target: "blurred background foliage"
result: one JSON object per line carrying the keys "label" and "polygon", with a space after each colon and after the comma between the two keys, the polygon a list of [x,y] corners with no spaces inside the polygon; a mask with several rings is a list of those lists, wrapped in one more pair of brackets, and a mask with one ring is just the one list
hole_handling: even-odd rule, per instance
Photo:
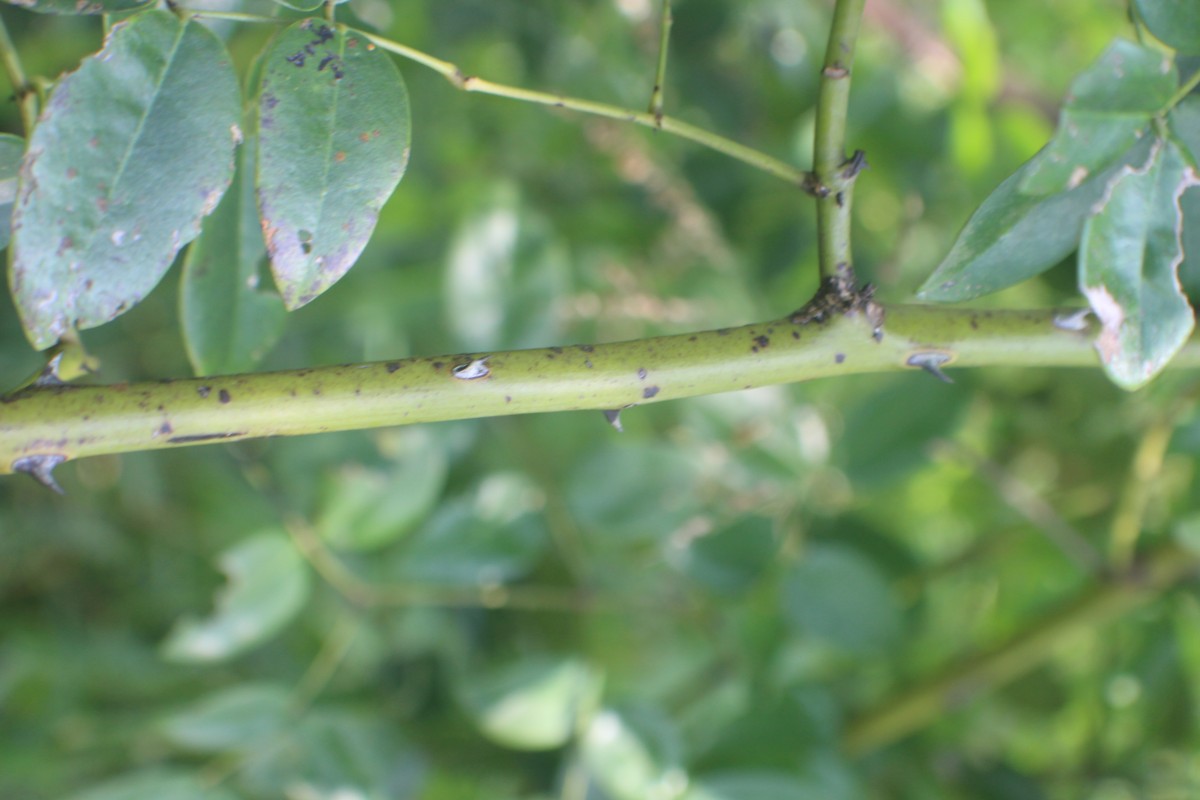
{"label": "blurred background foliage", "polygon": [[[882,705],[986,649],[1001,648],[1091,590],[1131,551],[1200,540],[1194,460],[1200,441],[1192,378],[1169,374],[1138,394],[1121,393],[1097,371],[991,370],[958,374],[950,387],[921,374],[849,378],[627,410],[621,435],[592,413],[507,418],[83,460],[59,471],[65,499],[11,477],[0,482],[0,798],[544,798],[738,800],[809,798],[1180,798],[1200,796],[1196,684],[1200,671],[1200,606],[1194,586],[1154,592],[1146,604],[1062,629],[1012,680],[979,680],[949,709],[914,717],[901,734],[862,738]],[[438,76],[401,62],[413,99],[413,160],[360,263],[322,299],[294,313],[262,368],[287,368],[411,355],[631,338],[774,318],[802,304],[817,284],[811,201],[778,180],[669,136],[456,91]],[[848,141],[871,161],[856,190],[858,268],[887,301],[905,301],[947,248],[972,207],[1051,135],[1064,87],[1116,35],[1133,35],[1119,0],[870,0],[855,75]],[[338,14],[494,80],[644,108],[653,81],[659,7],[651,0],[354,0]],[[667,111],[804,166],[811,160],[812,106],[831,4],[814,0],[676,0],[667,89]],[[138,308],[84,337],[109,382],[189,374],[178,327],[176,271]],[[43,16],[0,10],[30,73],[54,77],[100,46],[100,20]],[[9,302],[0,306],[0,385],[12,385],[37,366]],[[997,306],[1044,306],[1071,298],[1070,266],[982,301]],[[243,72],[270,36],[270,27],[218,24]],[[14,103],[1,105],[3,130],[21,132]]]}

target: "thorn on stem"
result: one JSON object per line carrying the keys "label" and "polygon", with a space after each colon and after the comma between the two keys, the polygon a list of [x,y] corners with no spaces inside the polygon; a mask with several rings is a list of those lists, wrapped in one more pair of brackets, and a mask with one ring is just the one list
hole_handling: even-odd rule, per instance
{"label": "thorn on stem", "polygon": [[869,166],[864,151],[859,148],[842,166],[841,177],[847,180],[853,180],[858,174]]}
{"label": "thorn on stem", "polygon": [[61,495],[66,494],[53,477],[53,469],[67,460],[66,456],[59,454],[42,454],[26,456],[14,460],[11,466],[13,472],[18,472],[27,474],[34,478],[37,482]]}
{"label": "thorn on stem", "polygon": [[951,384],[955,382],[941,370],[941,366],[951,361],[951,356],[946,353],[929,351],[916,353],[909,357],[905,363],[909,366],[920,368],[944,383]]}
{"label": "thorn on stem", "polygon": [[621,408],[614,410],[605,410],[602,412],[607,422],[618,432],[623,432],[623,427],[620,421]]}

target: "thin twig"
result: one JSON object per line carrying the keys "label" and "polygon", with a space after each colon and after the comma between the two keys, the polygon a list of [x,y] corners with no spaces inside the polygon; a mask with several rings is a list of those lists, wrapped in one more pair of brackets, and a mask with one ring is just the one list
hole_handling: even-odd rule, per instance
{"label": "thin twig", "polygon": [[657,62],[655,80],[651,95],[649,110],[658,122],[660,128],[664,114],[663,110],[666,66],[667,65],[670,29],[673,21],[670,0],[662,0],[660,26],[659,54]]}
{"label": "thin twig", "polygon": [[421,51],[376,35],[363,32],[376,46],[426,67],[442,75],[454,86],[464,91],[500,97],[623,121],[666,132],[697,143],[780,178],[809,192],[812,180],[808,173],[780,160],[727,138],[669,116],[660,116],[648,111],[640,112],[614,105],[496,83],[476,76],[469,76],[453,63],[441,60]]}
{"label": "thin twig", "polygon": [[577,613],[602,610],[598,601],[591,595],[577,590],[529,586],[513,587],[500,584],[492,584],[475,587],[453,587],[398,585],[376,585],[363,580],[346,567],[324,544],[314,530],[302,519],[291,517],[284,526],[299,550],[321,576],[350,602],[364,607],[427,606],[461,608],[516,609],[520,610]]}
{"label": "thin twig", "polygon": [[1054,508],[1013,475],[986,457],[952,441],[942,441],[937,443],[934,451],[944,453],[969,465],[984,479],[1005,502],[1025,518],[1068,558],[1089,574],[1101,575],[1105,568],[1105,562],[1094,546],[1077,530],[1058,514]]}
{"label": "thin twig", "polygon": [[1,16],[0,19],[0,59],[12,85],[15,99],[19,107],[24,131],[27,136],[31,134],[36,123],[38,112],[38,97],[36,89],[28,80],[18,54]]}
{"label": "thin twig", "polygon": [[852,283],[853,265],[850,234],[852,189],[857,173],[866,165],[860,154],[848,161],[846,154],[846,128],[855,48],[865,0],[837,0],[822,70],[816,109],[813,176],[817,199],[818,259],[821,279],[850,278]]}

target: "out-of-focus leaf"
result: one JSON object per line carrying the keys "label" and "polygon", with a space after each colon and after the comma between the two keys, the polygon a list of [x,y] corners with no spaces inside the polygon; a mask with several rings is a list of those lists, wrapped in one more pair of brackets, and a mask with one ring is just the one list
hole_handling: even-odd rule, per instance
{"label": "out-of-focus leaf", "polygon": [[239,91],[231,60],[220,40],[196,20],[184,21],[170,12],[153,9],[115,26],[103,49],[58,83],[30,140],[22,168],[14,215],[9,279],[26,334],[36,349],[46,348],[70,330],[102,325],[137,304],[159,281],[181,247],[198,235],[202,218],[214,209],[232,180],[234,147],[241,136]]}
{"label": "out-of-focus leaf", "polygon": [[219,787],[214,787],[200,778],[181,771],[148,770],[113,779],[91,789],[72,795],[70,800],[234,800],[235,796],[229,791]]}
{"label": "out-of-focus leaf", "polygon": [[682,765],[681,746],[673,724],[666,716],[648,707],[620,710],[606,709],[595,715],[583,736],[581,747],[582,760],[591,778],[612,800],[643,800],[647,798],[675,798],[682,794],[688,783],[687,774]]}
{"label": "out-of-focus leaf", "polygon": [[355,263],[374,230],[380,210],[403,175],[408,157],[410,138],[409,103],[406,87],[392,59],[355,30],[308,18],[289,27],[273,40],[263,60],[259,107],[258,191],[263,229],[275,279],[289,310],[303,306],[329,288]]}
{"label": "out-of-focus leaf", "polygon": [[745,516],[722,528],[689,540],[675,549],[673,543],[669,543],[668,557],[686,574],[701,585],[720,594],[735,595],[747,589],[769,564],[777,549],[771,520],[756,516]]}
{"label": "out-of-focus leaf", "polygon": [[203,698],[187,708],[170,716],[163,722],[162,730],[167,739],[179,747],[198,752],[215,753],[249,749],[263,744],[287,729],[290,692],[283,686],[272,684],[242,684],[218,691]]}
{"label": "out-of-focus leaf", "polygon": [[879,652],[894,643],[902,631],[900,609],[885,579],[873,565],[849,548],[820,543],[808,549],[803,559],[792,567],[786,578],[781,599],[785,616],[798,630],[855,653]]}
{"label": "out-of-focus leaf", "polygon": [[25,139],[9,134],[0,134],[0,248],[7,247],[10,239],[11,229],[11,218],[17,191],[19,166],[25,149]]}
{"label": "out-of-focus leaf", "polygon": [[172,661],[203,662],[228,659],[266,640],[287,624],[303,605],[309,593],[309,575],[306,564],[287,538],[282,533],[264,532],[251,537],[224,552],[219,559],[219,566],[228,577],[228,585],[217,595],[213,615],[202,621],[180,620],[163,643],[163,655]]}
{"label": "out-of-focus leaf", "polygon": [[92,15],[124,12],[152,4],[152,0],[2,0],[7,4],[23,9],[41,13],[69,15]]}
{"label": "out-of-focus leaf", "polygon": [[1127,168],[1113,181],[1102,207],[1086,224],[1081,245],[1079,271],[1080,288],[1103,326],[1096,345],[1109,377],[1125,389],[1137,389],[1156,375],[1187,340],[1195,324],[1192,309],[1179,284],[1177,270],[1183,256],[1180,243],[1181,211],[1179,201],[1184,190],[1200,181],[1172,140],[1158,143],[1149,161],[1139,169]]}
{"label": "out-of-focus leaf", "polygon": [[497,187],[489,203],[462,223],[449,257],[446,278],[447,316],[463,349],[481,351],[492,349],[542,346],[554,341],[562,326],[558,305],[569,287],[566,250],[551,236],[547,224],[521,203],[514,188],[507,184]]}
{"label": "out-of-focus leaf", "polygon": [[486,479],[471,496],[444,502],[433,515],[409,535],[402,544],[374,563],[383,580],[427,584],[474,585],[504,583],[526,574],[545,551],[548,538],[544,520],[538,511],[542,501],[536,490],[523,476],[499,473]]}
{"label": "out-of-focus leaf", "polygon": [[1087,69],[1074,80],[1060,115],[1059,126],[1053,139],[1023,171],[1019,191],[1040,195],[1058,192],[1076,187],[1095,171],[1105,168],[1127,151],[1144,133],[1154,115],[1166,107],[1177,87],[1178,77],[1173,61],[1161,51],[1118,39]]}
{"label": "out-of-focus leaf", "polygon": [[317,529],[324,539],[337,549],[370,550],[389,544],[408,533],[430,512],[440,495],[446,478],[447,460],[440,442],[425,429],[411,428],[389,438],[396,449],[391,469],[373,469],[353,464],[342,467],[327,485],[324,500],[318,515]]}
{"label": "out-of-focus leaf", "polygon": [[[845,412],[844,433],[835,455],[853,486],[861,490],[878,488],[901,479],[927,462],[929,445],[937,438],[952,435],[973,395],[969,389],[956,385],[939,384],[922,375],[904,375],[881,387]],[[881,409],[886,409],[890,419],[897,420],[894,424],[879,424]]]}
{"label": "out-of-focus leaf", "polygon": [[1193,0],[1134,0],[1134,5],[1142,21],[1155,37],[1179,51],[1186,53],[1200,53],[1200,5]]}
{"label": "out-of-focus leaf", "polygon": [[545,750],[563,746],[594,710],[601,686],[601,678],[589,665],[576,659],[557,659],[543,656],[526,658],[512,663],[470,671],[461,677],[460,698],[475,723],[488,738],[503,746],[520,750]]}
{"label": "out-of-focus leaf", "polygon": [[677,449],[665,446],[653,447],[636,445],[611,445],[598,450],[576,467],[567,481],[567,501],[580,526],[599,544],[623,544],[665,538],[686,518],[698,512],[701,503],[695,487],[696,463]]}
{"label": "out-of-focus leaf", "polygon": [[180,293],[180,316],[184,341],[195,375],[207,375],[246,372],[257,364],[283,332],[285,310],[278,295],[259,289],[259,271],[266,254],[254,196],[254,162],[255,140],[251,135],[242,145],[235,182],[189,248],[184,262]]}
{"label": "out-of-focus leaf", "polygon": [[684,800],[810,800],[817,797],[823,800],[855,800],[862,797],[861,787],[857,786],[844,766],[835,757],[819,751],[804,760],[801,774],[752,770],[723,772],[702,778],[684,796]]}
{"label": "out-of-focus leaf", "polygon": [[937,302],[954,302],[968,300],[1000,290],[1042,273],[1062,260],[1077,248],[1084,224],[1093,207],[1102,197],[1110,179],[1115,176],[1122,165],[1143,162],[1150,147],[1149,137],[1145,137],[1121,157],[1118,163],[1093,175],[1069,191],[1043,196],[1024,195],[1019,189],[1025,170],[1037,160],[1037,156],[999,185],[970,218],[949,252],[918,292],[921,298]]}
{"label": "out-of-focus leaf", "polygon": [[272,747],[260,749],[245,761],[242,783],[251,790],[250,796],[277,797],[284,786],[293,797],[317,800],[341,800],[345,798],[365,798],[369,800],[419,797],[425,770],[419,755],[399,735],[398,726],[379,713],[333,711],[319,709],[305,714],[286,739]]}

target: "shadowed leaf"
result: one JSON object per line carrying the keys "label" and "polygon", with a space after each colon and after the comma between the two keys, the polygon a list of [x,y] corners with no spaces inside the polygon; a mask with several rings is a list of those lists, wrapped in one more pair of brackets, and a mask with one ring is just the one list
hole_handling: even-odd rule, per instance
{"label": "shadowed leaf", "polygon": [[288,28],[273,41],[264,57],[259,102],[260,143],[258,169],[259,208],[275,280],[289,309],[301,307],[329,288],[355,263],[375,228],[379,211],[402,177],[407,161],[410,136],[408,93],[393,61],[358,32],[309,18]]}
{"label": "shadowed leaf", "polygon": [[180,248],[199,233],[201,219],[215,208],[231,181],[240,110],[238,86],[229,58],[220,40],[196,21],[184,21],[165,11],[147,11],[115,27],[103,50],[58,83],[33,134],[23,163],[14,216],[9,279],[26,334],[36,349],[46,348],[70,330],[104,324],[132,307],[156,286]]}

